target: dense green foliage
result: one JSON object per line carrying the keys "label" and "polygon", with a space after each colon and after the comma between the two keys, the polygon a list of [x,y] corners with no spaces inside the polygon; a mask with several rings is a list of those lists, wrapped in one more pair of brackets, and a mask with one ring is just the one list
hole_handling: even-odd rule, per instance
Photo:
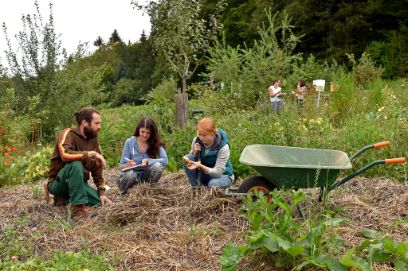
{"label": "dense green foliage", "polygon": [[280,0],[251,0],[247,1],[233,0],[227,0],[228,6],[223,16],[224,32],[227,43],[233,46],[246,44],[252,46],[253,40],[259,38],[257,30],[263,23],[267,23],[267,18],[264,9],[270,7],[273,13],[286,10],[292,19],[296,35],[302,36],[302,42],[298,44],[296,51],[307,55],[312,54],[321,61],[327,61],[333,59],[340,63],[347,61],[346,54],[354,53],[359,56],[365,51],[369,50],[375,56],[377,63],[385,67],[387,71],[384,75],[388,78],[407,75],[406,66],[407,52],[407,30],[408,22],[407,17],[408,3],[402,0],[392,1],[381,0],[369,1],[338,1],[332,0],[323,2],[312,0],[303,1],[299,0],[286,1]]}
{"label": "dense green foliage", "polygon": [[[224,41],[213,43],[205,70],[216,80],[214,84],[193,83],[187,92],[193,99],[190,103],[191,110],[204,109],[205,115],[213,117],[219,126],[230,134],[231,157],[237,176],[246,176],[251,170],[238,162],[240,154],[245,145],[259,143],[307,147],[338,149],[351,154],[363,146],[382,140],[390,140],[394,143],[389,149],[381,151],[381,159],[406,155],[408,148],[403,136],[407,130],[406,121],[407,93],[405,89],[406,81],[402,79],[391,81],[382,80],[380,76],[385,69],[376,66],[376,60],[364,53],[360,58],[352,53],[348,55],[348,65],[321,63],[313,56],[306,58],[295,51],[302,38],[295,34],[296,30],[288,12],[277,13],[265,12],[266,23],[258,29],[257,38],[250,47],[231,47]],[[2,104],[0,126],[0,144],[22,149],[28,141],[54,144],[55,138],[63,127],[71,126],[73,122],[72,112],[83,105],[94,105],[103,111],[104,127],[100,135],[102,146],[110,166],[114,166],[118,163],[124,140],[132,134],[135,124],[141,116],[150,116],[158,122],[164,140],[167,144],[171,170],[181,169],[180,158],[189,151],[189,145],[195,134],[193,121],[183,130],[174,123],[175,108],[173,98],[177,85],[177,80],[165,79],[166,72],[161,73],[162,78],[156,74],[160,56],[152,56],[153,44],[151,40],[143,35],[138,43],[125,45],[122,41],[116,30],[105,45],[100,38],[97,52],[87,56],[80,46],[76,55],[71,55],[62,66],[47,66],[50,61],[39,61],[52,76],[41,77],[38,73],[23,74],[36,64],[19,70],[28,62],[15,62],[13,78],[9,78],[3,68],[0,86]],[[281,77],[284,93],[289,94],[301,77],[311,84],[313,79],[322,78],[333,82],[335,92],[324,92],[317,111],[315,91],[308,94],[303,112],[299,114],[287,94],[285,109],[282,115],[276,116],[271,113],[266,90],[272,80]],[[29,181],[21,171],[31,159],[18,159],[9,170],[4,171],[2,184],[25,182]],[[38,53],[47,50],[46,44],[53,43],[56,56],[58,49],[58,42],[41,33],[53,30],[53,19],[51,15],[49,23],[36,29],[45,38],[39,43],[45,46],[36,48]],[[391,176],[403,180],[407,178],[404,168],[397,166],[392,169],[377,167],[367,173]],[[371,152],[356,161],[357,168],[379,157],[377,153]],[[136,104],[145,101],[150,104],[138,107],[128,106],[111,108],[125,103]],[[39,88],[30,90],[30,94],[25,86],[37,81]],[[202,10],[202,16],[217,6],[210,0],[213,4]],[[40,158],[40,162],[32,161],[33,165],[47,166]],[[30,100],[21,107],[22,95]],[[25,58],[32,57],[29,50]],[[163,64],[159,70],[167,71]],[[9,56],[14,56],[10,47]],[[27,155],[21,151],[18,155]],[[24,46],[29,40],[19,45]],[[28,38],[28,34],[21,36]]]}
{"label": "dense green foliage", "polygon": [[[336,149],[344,151],[350,155],[366,145],[385,140],[390,140],[393,144],[388,148],[377,151],[371,151],[360,157],[355,163],[355,169],[374,160],[396,157],[406,156],[408,147],[403,135],[407,132],[408,127],[405,113],[407,104],[407,92],[403,90],[407,83],[405,80],[390,82],[378,80],[370,84],[364,89],[357,88],[352,84],[353,80],[350,75],[344,75],[334,82],[339,87],[321,106],[320,113],[316,109],[316,94],[310,94],[306,103],[303,114],[299,115],[294,102],[287,101],[284,113],[278,117],[272,114],[267,96],[263,97],[254,108],[236,110],[236,96],[227,89],[217,92],[212,92],[208,87],[201,100],[193,100],[190,104],[191,110],[198,109],[204,109],[205,115],[213,117],[217,122],[218,126],[228,132],[230,139],[231,157],[237,176],[244,176],[250,174],[250,169],[246,166],[239,163],[239,156],[245,146],[251,144],[269,144],[306,147]],[[170,159],[170,169],[181,168],[181,157],[189,151],[191,141],[195,134],[194,121],[191,121],[186,129],[179,129],[174,123],[174,103],[162,101],[141,107],[124,107],[103,111],[105,125],[101,134],[102,147],[112,166],[118,163],[125,139],[131,135],[140,116],[149,116],[153,118],[159,123],[162,136],[167,145],[167,149]],[[407,179],[405,168],[399,165],[390,167],[378,166],[367,172],[368,175],[377,174],[395,177],[403,181]]]}
{"label": "dense green foliage", "polygon": [[203,60],[205,53],[209,48],[211,43],[215,38],[222,26],[219,22],[218,18],[224,7],[223,1],[219,1],[215,10],[206,16],[202,16],[201,12],[203,4],[200,0],[169,0],[151,1],[145,6],[141,6],[137,0],[132,2],[135,6],[145,9],[150,17],[152,25],[152,37],[155,47],[165,58],[170,67],[179,77],[182,83],[181,92],[185,92],[187,88],[187,80],[192,77],[199,65],[203,64]]}
{"label": "dense green foliage", "polygon": [[346,251],[342,240],[335,229],[346,220],[339,218],[332,218],[333,214],[324,208],[322,210],[313,198],[299,191],[286,192],[274,190],[268,197],[259,192],[254,195],[247,195],[245,203],[242,209],[242,214],[249,223],[249,229],[245,231],[246,243],[239,246],[232,244],[226,246],[220,258],[223,271],[235,271],[239,262],[244,256],[253,255],[255,260],[253,266],[257,265],[256,259],[260,259],[271,268],[289,270],[303,270],[307,266],[312,266],[334,271],[346,271],[350,269],[369,271],[373,270],[373,264],[377,262],[384,263],[394,266],[396,270],[405,270],[408,266],[408,241],[399,242],[378,232],[366,230],[360,234],[367,239],[357,246]]}

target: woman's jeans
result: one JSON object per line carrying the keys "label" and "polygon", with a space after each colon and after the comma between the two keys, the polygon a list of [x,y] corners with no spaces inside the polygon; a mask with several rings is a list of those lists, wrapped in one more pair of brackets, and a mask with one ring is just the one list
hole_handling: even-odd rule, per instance
{"label": "woman's jeans", "polygon": [[[195,187],[200,185],[205,185],[211,187],[229,187],[231,184],[231,177],[227,175],[223,175],[217,178],[211,177],[210,175],[206,174],[205,174],[201,171],[196,169],[192,170],[185,166],[184,162],[183,166],[187,176],[191,185],[191,186]],[[197,157],[191,154],[186,155],[190,160],[195,161],[197,161]]]}
{"label": "woman's jeans", "polygon": [[281,109],[283,104],[282,101],[272,101],[272,106],[274,114],[275,113],[280,113]]}

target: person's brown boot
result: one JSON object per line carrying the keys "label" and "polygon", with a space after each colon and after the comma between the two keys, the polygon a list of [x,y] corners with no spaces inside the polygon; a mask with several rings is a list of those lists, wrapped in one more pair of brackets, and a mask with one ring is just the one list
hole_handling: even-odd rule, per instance
{"label": "person's brown boot", "polygon": [[65,206],[66,204],[66,200],[67,202],[68,198],[63,196],[54,196],[53,205],[57,207],[61,206]]}
{"label": "person's brown boot", "polygon": [[75,218],[84,219],[89,218],[90,214],[89,208],[86,206],[82,204],[83,205],[72,205],[71,208],[71,214],[73,218]]}

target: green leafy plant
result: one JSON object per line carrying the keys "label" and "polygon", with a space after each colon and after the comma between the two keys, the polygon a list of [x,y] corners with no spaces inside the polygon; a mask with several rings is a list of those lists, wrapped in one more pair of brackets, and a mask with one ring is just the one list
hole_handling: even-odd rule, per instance
{"label": "green leafy plant", "polygon": [[340,260],[343,265],[349,268],[354,267],[363,270],[372,270],[374,262],[385,263],[393,267],[399,271],[408,270],[408,241],[399,242],[388,236],[380,238],[383,234],[373,231],[363,231],[363,236],[370,239],[364,241],[358,246],[349,250]]}
{"label": "green leafy plant", "polygon": [[365,84],[376,79],[380,78],[383,72],[383,68],[377,67],[375,65],[374,61],[369,57],[368,53],[364,52],[358,62],[355,59],[354,55],[352,54],[347,54],[348,57],[353,66],[352,73],[355,83],[360,86]]}
{"label": "green leafy plant", "polygon": [[261,193],[256,193],[257,198],[253,199],[253,195],[248,195],[243,208],[243,212],[249,223],[250,227],[246,234],[246,244],[238,247],[231,245],[227,246],[222,255],[221,260],[224,270],[236,270],[236,266],[242,256],[255,253],[253,252],[265,253],[270,257],[274,259],[274,265],[278,268],[296,268],[300,270],[303,266],[310,264],[327,267],[331,265],[338,266],[340,265],[339,261],[331,255],[326,255],[329,246],[334,245],[329,241],[334,239],[326,238],[327,230],[336,226],[343,222],[343,219],[336,218],[332,218],[325,214],[319,212],[315,213],[309,212],[306,220],[301,219],[297,214],[299,206],[310,200],[303,192],[286,192],[275,190],[269,196],[265,196]]}
{"label": "green leafy plant", "polygon": [[26,157],[27,161],[27,166],[24,172],[24,176],[30,181],[33,181],[46,177],[49,169],[50,160],[53,149],[50,147],[44,147],[32,155],[30,154],[32,153],[27,153],[25,157]]}

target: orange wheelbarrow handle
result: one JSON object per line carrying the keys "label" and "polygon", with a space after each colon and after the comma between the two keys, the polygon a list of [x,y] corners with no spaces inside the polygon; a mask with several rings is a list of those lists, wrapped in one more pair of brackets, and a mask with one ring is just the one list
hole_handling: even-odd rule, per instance
{"label": "orange wheelbarrow handle", "polygon": [[406,157],[400,157],[398,158],[386,159],[384,160],[386,165],[391,164],[401,163],[405,163],[406,161]]}

